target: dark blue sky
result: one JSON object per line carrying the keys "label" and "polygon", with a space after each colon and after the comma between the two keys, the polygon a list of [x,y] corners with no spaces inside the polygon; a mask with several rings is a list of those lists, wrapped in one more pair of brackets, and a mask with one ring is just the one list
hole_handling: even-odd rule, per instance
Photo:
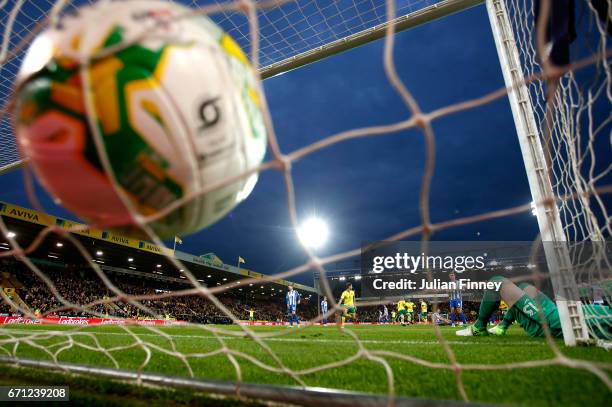
{"label": "dark blue sky", "polygon": [[[330,241],[319,253],[325,255],[358,247],[363,240],[376,240],[419,224],[418,196],[424,161],[423,135],[418,131],[412,130],[397,134],[344,142],[295,162],[293,167],[298,213],[304,219],[314,213],[328,221],[331,231]],[[383,42],[379,41],[267,80],[264,84],[281,150],[289,152],[346,129],[396,122],[408,118],[408,111],[386,81],[382,62]],[[437,147],[431,202],[432,221],[437,222],[527,203],[531,198],[508,102],[504,98],[486,106],[439,120],[434,123]],[[466,11],[397,35],[395,51],[398,72],[422,108],[427,111],[478,96],[504,86],[485,8],[479,6]],[[290,225],[283,180],[280,173],[269,171],[262,174],[251,196],[220,222],[196,234],[184,237],[180,250],[198,254],[214,251],[227,263],[235,264],[238,254],[247,260],[246,267],[265,273],[275,273],[300,264],[306,258]],[[434,235],[436,240],[530,240],[538,234],[535,216],[523,214],[514,217],[453,229]],[[2,176],[1,200],[27,206],[20,171]],[[73,218],[47,198],[42,200],[49,213]],[[311,284],[312,276],[306,273],[295,280]]]}

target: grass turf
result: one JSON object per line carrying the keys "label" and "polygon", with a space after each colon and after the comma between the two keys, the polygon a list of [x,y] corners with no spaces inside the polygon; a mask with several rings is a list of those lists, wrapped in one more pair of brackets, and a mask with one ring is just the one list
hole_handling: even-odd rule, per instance
{"label": "grass turf", "polygon": [[[171,353],[175,351],[187,356],[195,377],[219,380],[236,380],[236,370],[226,355],[200,356],[225,346],[270,366],[278,366],[272,357],[252,339],[231,335],[240,331],[240,327],[216,326],[227,331],[218,338],[199,327],[167,327],[159,329],[165,336],[144,327],[132,327],[104,326],[77,328],[73,326],[26,326],[8,325],[0,328],[0,354],[12,352],[17,338],[21,338],[16,353],[18,357],[51,360],[51,356],[42,349],[58,355],[59,361],[115,367],[108,355],[85,347],[106,348],[122,369],[136,369],[146,361],[145,347],[152,352],[144,371],[180,376],[189,374],[186,364]],[[470,401],[537,406],[608,405],[612,392],[597,376],[585,370],[555,365],[542,367],[487,371],[463,371],[461,377]],[[264,341],[287,367],[296,370],[307,369],[346,359],[359,352],[358,344],[346,333],[332,326],[301,329],[278,327],[252,327],[257,334],[273,335]],[[551,359],[555,356],[543,339],[528,338],[517,326],[510,329],[507,337],[464,338],[455,336],[455,328],[443,327],[442,331],[459,363],[492,365],[504,363]],[[391,351],[436,363],[448,364],[449,360],[430,326],[362,326],[346,327],[362,341],[365,348],[374,351]],[[390,356],[383,356],[393,370],[396,394],[412,397],[440,399],[461,399],[453,371],[422,366]],[[307,385],[379,393],[387,392],[387,377],[382,363],[361,358],[347,365],[301,376]],[[238,354],[243,382],[296,385],[295,381],[287,375],[267,371]],[[567,357],[612,364],[612,354],[600,348],[565,348],[560,340],[557,344]],[[0,383],[8,383],[22,374],[7,369],[0,377]],[[142,401],[142,393],[135,397],[123,392],[123,400],[129,405]],[[111,400],[119,395],[112,390],[116,386],[106,386],[102,392]],[[181,401],[180,393],[176,393],[177,404]],[[88,388],[81,383],[77,388]]]}

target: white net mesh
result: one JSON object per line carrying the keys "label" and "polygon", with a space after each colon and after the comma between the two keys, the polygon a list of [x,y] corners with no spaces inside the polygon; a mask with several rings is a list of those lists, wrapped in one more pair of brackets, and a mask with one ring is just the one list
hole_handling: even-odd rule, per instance
{"label": "white net mesh", "polygon": [[[297,1],[285,2],[276,7],[259,9],[260,41],[259,52],[260,66],[264,67],[375,26],[385,22],[385,6],[384,2],[370,0],[350,1],[325,0],[327,1]],[[37,24],[43,22],[53,7],[53,3],[47,0],[32,2],[7,0],[0,4],[0,21],[3,21],[1,37],[2,41],[2,50],[0,54],[0,104],[4,105],[11,91],[14,78],[19,67],[26,47],[17,47],[25,42],[26,46]],[[248,21],[242,12],[227,9],[210,16],[248,53],[251,48]],[[19,155],[11,132],[10,115],[5,115],[0,123],[0,169],[19,160]],[[397,15],[407,14],[439,2],[439,0],[407,0],[398,2]],[[193,1],[186,0],[178,2],[195,7],[224,3],[216,0],[202,1]],[[67,2],[65,10],[70,11],[84,4],[93,3],[86,0]],[[7,58],[9,52],[16,52],[17,55]]]}
{"label": "white net mesh", "polygon": [[[188,326],[208,335],[213,348],[204,352],[177,346],[177,339],[163,330],[152,327],[138,328],[127,325],[119,328],[127,340],[123,345],[109,346],[98,334],[76,327],[59,331],[18,333],[8,328],[0,328],[0,351],[17,358],[19,347],[30,346],[55,363],[60,363],[63,353],[78,348],[105,356],[115,368],[126,367],[143,371],[151,362],[153,353],[160,353],[173,359],[191,376],[199,360],[220,356],[232,367],[235,381],[242,382],[243,376],[240,361],[247,361],[263,370],[285,376],[293,383],[305,386],[305,378],[314,374],[350,365],[359,360],[371,361],[384,367],[388,405],[395,397],[394,372],[390,361],[413,364],[430,369],[443,369],[453,372],[458,395],[465,400],[471,399],[462,377],[465,372],[549,366],[554,365],[583,369],[597,376],[609,391],[612,386],[608,373],[612,364],[604,361],[589,361],[563,355],[547,330],[547,345],[555,352],[552,358],[493,364],[458,362],[454,349],[435,324],[432,329],[446,359],[438,362],[390,350],[372,349],[354,332],[347,330],[357,349],[352,355],[326,363],[302,368],[290,366],[270,345],[271,341],[285,337],[288,331],[258,332],[245,325],[235,331],[192,322]],[[587,47],[579,48],[585,59],[576,59],[577,74],[570,70],[564,75],[552,109],[552,125],[549,133],[543,124],[546,110],[545,83],[537,78],[541,71],[537,62],[531,1],[508,1],[508,5],[526,75],[536,74],[528,80],[541,134],[550,136],[548,147],[554,190],[558,197],[563,224],[568,240],[575,242],[610,239],[610,219],[605,205],[610,166],[608,154],[600,155],[598,141],[610,133],[610,116],[603,118],[590,114],[596,104],[610,105],[609,51],[605,29],[589,6],[585,16],[595,29]],[[309,262],[300,266],[265,278],[247,278],[213,287],[204,286],[183,262],[170,255],[166,260],[182,272],[191,287],[159,293],[136,290],[124,281],[111,278],[82,243],[63,228],[48,226],[30,246],[23,248],[9,236],[10,248],[0,254],[1,258],[14,256],[31,271],[31,285],[53,299],[43,309],[44,316],[68,310],[103,318],[110,309],[121,308],[120,316],[142,315],[163,318],[164,306],[190,306],[186,298],[194,297],[210,310],[237,323],[240,312],[217,298],[227,292],[254,284],[263,284],[294,276],[308,270],[317,269],[321,276],[323,289],[329,294],[324,265],[359,255],[360,248],[321,259],[308,250]],[[262,65],[273,63],[371,26],[431,3],[424,1],[361,1],[297,1],[276,6],[270,2],[258,2],[257,20],[251,2],[228,3],[207,11],[246,49],[254,50]],[[435,161],[433,121],[505,97],[509,89],[502,89],[479,98],[424,113],[397,75],[392,52],[394,43],[393,27],[389,26],[385,40],[384,65],[389,81],[411,113],[410,119],[390,125],[348,130],[289,153],[281,152],[272,128],[268,122],[272,159],[258,170],[277,169],[283,174],[287,190],[289,215],[295,228],[297,223],[291,168],[292,162],[345,140],[386,134],[412,128],[420,128],[426,141],[426,159],[420,203],[421,223],[389,236],[388,241],[420,236],[425,246],[432,232],[531,211],[529,204],[432,224],[429,213],[429,193]],[[59,234],[76,247],[94,272],[91,287],[104,286],[104,294],[85,304],[56,276],[50,276],[27,256],[43,243],[45,235]],[[28,11],[40,10],[31,15],[19,12],[23,2],[0,2],[3,27],[0,90],[3,103],[9,101],[12,84],[23,50],[18,47],[21,41],[28,43],[36,25],[48,14],[53,4],[36,2]],[[11,115],[4,112],[2,122],[0,167],[17,159],[10,125]],[[35,317],[29,298],[14,300],[6,292],[0,292],[4,302],[27,317]],[[248,337],[257,344],[259,353],[251,354],[231,345],[236,337]],[[130,349],[139,349],[145,355],[134,364],[124,363],[115,355]],[[143,221],[141,227],[156,245],[164,245]],[[339,306],[330,295],[330,316]],[[596,72],[585,81],[578,77],[582,72]],[[9,231],[2,220],[0,230],[6,237]],[[165,213],[194,197],[190,197],[168,208]],[[78,2],[62,5],[72,8]],[[261,33],[259,44],[253,39]],[[537,202],[546,207],[551,202]]]}

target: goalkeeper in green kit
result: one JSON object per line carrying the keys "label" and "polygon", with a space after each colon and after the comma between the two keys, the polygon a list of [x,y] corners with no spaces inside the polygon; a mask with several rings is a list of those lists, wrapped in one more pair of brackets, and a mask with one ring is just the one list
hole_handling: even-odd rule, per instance
{"label": "goalkeeper in green kit", "polygon": [[[511,324],[515,321],[525,330],[530,337],[544,337],[544,331],[540,315],[538,311],[538,301],[541,305],[542,313],[553,337],[562,337],[562,329],[558,311],[554,302],[532,285],[527,283],[516,284],[502,276],[495,276],[489,281],[502,283],[499,291],[488,290],[484,292],[480,306],[477,320],[474,325],[469,326],[465,329],[455,332],[459,336],[485,336],[489,335],[504,336]],[[600,338],[609,340],[612,336],[612,307],[601,305],[582,305],[585,321],[590,331]],[[508,305],[508,309],[502,321],[497,325],[487,330],[487,323],[499,305],[501,299]]]}

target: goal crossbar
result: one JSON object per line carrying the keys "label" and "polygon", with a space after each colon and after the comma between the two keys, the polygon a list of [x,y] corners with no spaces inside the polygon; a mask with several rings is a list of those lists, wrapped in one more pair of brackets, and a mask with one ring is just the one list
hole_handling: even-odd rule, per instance
{"label": "goal crossbar", "polygon": [[396,18],[391,22],[386,22],[347,36],[269,65],[260,69],[261,79],[266,79],[306,65],[374,41],[383,38],[389,25],[394,24],[395,32],[401,32],[433,21],[484,3],[484,0],[444,0],[440,2]]}

